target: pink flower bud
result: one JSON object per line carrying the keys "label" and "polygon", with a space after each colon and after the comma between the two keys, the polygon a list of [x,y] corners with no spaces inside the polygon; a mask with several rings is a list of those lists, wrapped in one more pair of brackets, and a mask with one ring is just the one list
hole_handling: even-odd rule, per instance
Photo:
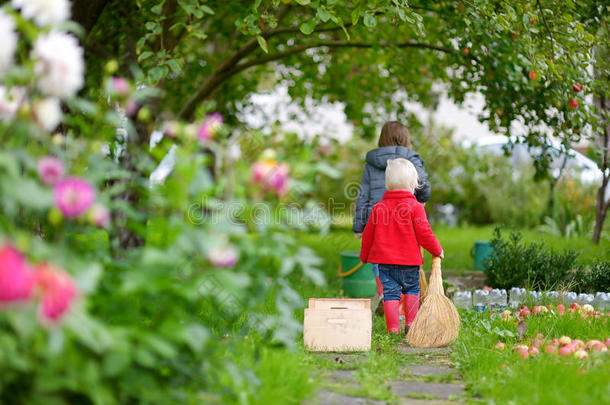
{"label": "pink flower bud", "polygon": [[59,320],[66,312],[70,307],[77,294],[77,289],[73,279],[70,275],[47,264],[44,263],[36,267],[36,285],[42,297],[39,309],[39,315],[43,320],[55,322]]}
{"label": "pink flower bud", "polygon": [[130,87],[129,83],[125,78],[119,77],[113,77],[112,80],[112,90],[117,93],[121,95],[127,95],[130,91]]}
{"label": "pink flower bud", "polygon": [[102,228],[106,228],[109,226],[111,217],[110,218],[110,213],[107,207],[99,203],[95,203],[97,204],[93,204],[89,210],[89,219],[91,223],[98,227]]}
{"label": "pink flower bud", "polygon": [[60,159],[50,156],[46,156],[41,158],[38,162],[37,167],[38,174],[41,180],[45,185],[50,186],[55,186],[58,182],[62,180],[65,171],[65,167],[63,163]]}
{"label": "pink flower bud", "polygon": [[25,261],[19,252],[11,246],[5,245],[0,250],[0,304],[28,299],[31,293],[34,281],[33,274],[28,268]]}
{"label": "pink flower bud", "polygon": [[79,178],[69,178],[62,181],[55,186],[54,191],[55,204],[66,218],[74,218],[79,216],[85,212],[93,203],[95,199],[95,190],[89,182]]}
{"label": "pink flower bud", "polygon": [[217,246],[213,248],[208,252],[207,257],[210,262],[216,267],[232,267],[238,262],[239,254],[233,245],[228,244],[223,246]]}

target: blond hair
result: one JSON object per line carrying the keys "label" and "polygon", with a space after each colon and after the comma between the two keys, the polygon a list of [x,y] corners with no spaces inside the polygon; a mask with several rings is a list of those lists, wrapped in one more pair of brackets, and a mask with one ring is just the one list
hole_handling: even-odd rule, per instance
{"label": "blond hair", "polygon": [[385,174],[386,190],[406,190],[414,193],[415,189],[418,188],[418,174],[414,165],[409,161],[403,158],[388,159]]}

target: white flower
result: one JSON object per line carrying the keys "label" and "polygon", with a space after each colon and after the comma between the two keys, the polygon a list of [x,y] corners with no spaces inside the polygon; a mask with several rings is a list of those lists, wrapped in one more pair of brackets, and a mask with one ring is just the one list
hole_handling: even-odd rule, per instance
{"label": "white flower", "polygon": [[15,32],[15,24],[13,18],[8,15],[1,10],[0,11],[0,78],[12,65],[18,38]]}
{"label": "white flower", "polygon": [[21,14],[26,18],[34,20],[37,25],[41,27],[58,25],[68,20],[70,16],[70,2],[67,0],[12,0],[13,7],[21,10]]}
{"label": "white flower", "polygon": [[32,53],[32,58],[36,60],[35,67],[35,72],[38,77],[38,87],[45,95],[66,98],[74,96],[83,85],[84,79],[84,61],[83,50],[79,45],[76,38],[68,34],[55,31],[51,31],[50,33],[39,36],[36,41]]}
{"label": "white flower", "polygon": [[26,94],[25,89],[20,87],[12,87],[8,92],[6,87],[0,85],[0,120],[9,120],[13,118],[16,114],[23,101],[25,100]]}
{"label": "white flower", "polygon": [[50,132],[56,128],[61,121],[62,115],[59,99],[55,98],[47,98],[36,101],[33,106],[33,110],[36,121],[43,130]]}

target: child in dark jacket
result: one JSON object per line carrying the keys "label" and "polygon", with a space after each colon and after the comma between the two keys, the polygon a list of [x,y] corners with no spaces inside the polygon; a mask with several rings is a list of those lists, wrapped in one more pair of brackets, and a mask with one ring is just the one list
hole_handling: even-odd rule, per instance
{"label": "child in dark jacket", "polygon": [[[409,160],[415,167],[418,174],[419,184],[415,191],[415,198],[421,203],[427,202],[430,198],[430,186],[428,182],[428,177],[424,169],[424,163],[420,155],[411,149],[410,136],[407,128],[398,121],[389,121],[383,125],[378,143],[379,148],[369,151],[366,156],[366,163],[362,174],[353,223],[353,231],[356,238],[360,238],[371,213],[372,207],[381,200],[386,190],[385,183],[385,172],[387,159],[403,158]],[[381,286],[377,263],[373,262],[373,270],[375,274],[379,295],[381,295]]]}
{"label": "child in dark jacket", "polygon": [[416,201],[414,194],[418,186],[418,175],[415,166],[404,158],[388,160],[385,175],[386,190],[381,201],[374,206],[363,233],[360,261],[379,264],[379,277],[383,286],[384,308],[387,329],[389,333],[399,333],[399,302],[403,293],[405,297],[405,315],[407,332],[416,315],[419,307],[419,266],[423,264],[420,246],[427,250],[434,256],[444,257],[442,247],[434,235],[428,222],[423,205]]}

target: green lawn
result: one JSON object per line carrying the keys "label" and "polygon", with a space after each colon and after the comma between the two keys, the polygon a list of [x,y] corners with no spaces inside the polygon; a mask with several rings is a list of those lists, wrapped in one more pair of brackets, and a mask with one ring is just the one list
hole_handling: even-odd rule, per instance
{"label": "green lawn", "polygon": [[[494,230],[494,226],[487,226],[477,227],[473,226],[452,228],[440,226],[433,226],[433,230],[444,248],[445,256],[443,263],[443,268],[453,270],[473,270],[473,260],[470,255],[470,251],[475,241],[485,241],[491,239]],[[347,250],[360,250],[360,240],[354,239],[353,234],[348,227],[334,228],[328,236],[304,233],[298,236],[299,240],[306,245],[312,247],[326,262],[325,270],[326,274],[333,277],[339,264],[339,252]],[[523,240],[528,242],[535,241],[543,241],[555,250],[574,249],[579,252],[579,261],[584,264],[589,264],[601,259],[610,261],[610,239],[606,238],[598,245],[593,244],[589,238],[572,238],[568,239],[551,235],[535,230],[522,230]],[[429,257],[426,253],[425,266],[430,264]],[[508,237],[510,230],[504,230],[503,236]]]}

